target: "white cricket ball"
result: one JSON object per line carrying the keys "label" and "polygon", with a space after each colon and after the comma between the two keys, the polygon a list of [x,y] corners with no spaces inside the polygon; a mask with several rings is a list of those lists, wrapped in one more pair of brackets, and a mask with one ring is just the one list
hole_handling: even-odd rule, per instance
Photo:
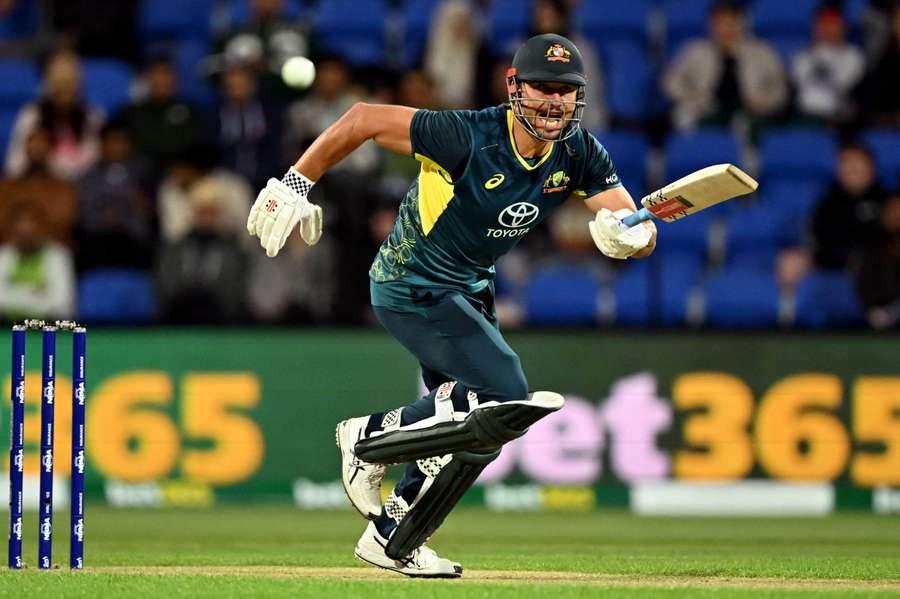
{"label": "white cricket ball", "polygon": [[295,56],[286,60],[282,66],[281,73],[284,82],[289,86],[294,88],[303,89],[309,87],[315,78],[315,66],[313,62],[307,58],[302,56]]}

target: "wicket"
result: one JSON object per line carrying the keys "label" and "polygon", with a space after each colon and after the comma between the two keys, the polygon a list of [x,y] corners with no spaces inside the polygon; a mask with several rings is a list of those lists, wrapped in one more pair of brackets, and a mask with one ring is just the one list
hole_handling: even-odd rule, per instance
{"label": "wicket", "polygon": [[42,330],[42,373],[38,551],[38,567],[45,570],[52,567],[53,468],[54,414],[55,403],[56,339],[57,331],[72,332],[72,442],[71,475],[70,569],[83,569],[84,535],[84,509],[86,362],[86,328],[71,321],[57,321],[52,324],[39,320],[27,320],[23,324],[12,326],[12,358],[11,397],[12,403],[9,475],[10,479],[10,519],[8,553],[8,568],[22,569],[22,529],[24,453],[24,423],[26,350],[26,335],[29,330]]}

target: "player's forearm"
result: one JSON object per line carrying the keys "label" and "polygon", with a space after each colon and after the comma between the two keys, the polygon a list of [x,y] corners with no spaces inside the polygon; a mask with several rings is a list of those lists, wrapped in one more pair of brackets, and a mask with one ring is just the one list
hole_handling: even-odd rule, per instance
{"label": "player's forearm", "polygon": [[376,105],[357,103],[319,136],[295,164],[294,168],[312,181],[316,181],[330,168],[342,160],[367,140],[372,139],[381,147],[399,153],[407,155],[411,154],[410,125],[416,109],[410,107],[393,105]]}
{"label": "player's forearm", "polygon": [[316,139],[295,163],[294,168],[312,181],[317,181],[329,169],[342,160],[366,141],[370,137],[367,133],[366,128],[362,126],[366,109],[366,104],[356,104],[323,132]]}

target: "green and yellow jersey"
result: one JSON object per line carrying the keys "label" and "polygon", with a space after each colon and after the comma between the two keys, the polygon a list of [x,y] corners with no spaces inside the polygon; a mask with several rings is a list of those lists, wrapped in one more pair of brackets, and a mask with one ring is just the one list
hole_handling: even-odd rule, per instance
{"label": "green and yellow jersey", "polygon": [[373,304],[386,307],[402,307],[409,296],[403,289],[409,286],[456,288],[473,295],[487,287],[494,278],[494,263],[574,193],[586,197],[621,185],[607,150],[588,132],[583,130],[564,142],[551,144],[546,154],[533,160],[520,156],[513,139],[513,114],[505,105],[478,111],[417,111],[413,116],[410,132],[414,156],[421,164],[419,174],[402,201],[393,230],[381,246],[370,270]]}

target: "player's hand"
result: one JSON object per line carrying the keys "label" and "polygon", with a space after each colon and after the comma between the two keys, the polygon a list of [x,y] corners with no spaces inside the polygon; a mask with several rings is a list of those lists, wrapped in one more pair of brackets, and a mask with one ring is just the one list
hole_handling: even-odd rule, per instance
{"label": "player's hand", "polygon": [[640,226],[626,228],[620,220],[634,212],[626,207],[614,212],[602,207],[596,214],[594,220],[589,222],[589,229],[592,237],[599,250],[608,257],[616,259],[626,259],[630,257],[642,257],[652,252],[655,245],[656,230],[651,222],[649,227],[647,221]]}
{"label": "player's hand", "polygon": [[277,179],[270,177],[266,186],[259,194],[248,216],[247,228],[250,235],[259,237],[261,246],[266,250],[268,257],[274,257],[284,245],[291,232],[300,222],[300,235],[309,246],[315,244],[322,235],[322,208],[309,202],[305,196],[294,191]]}

